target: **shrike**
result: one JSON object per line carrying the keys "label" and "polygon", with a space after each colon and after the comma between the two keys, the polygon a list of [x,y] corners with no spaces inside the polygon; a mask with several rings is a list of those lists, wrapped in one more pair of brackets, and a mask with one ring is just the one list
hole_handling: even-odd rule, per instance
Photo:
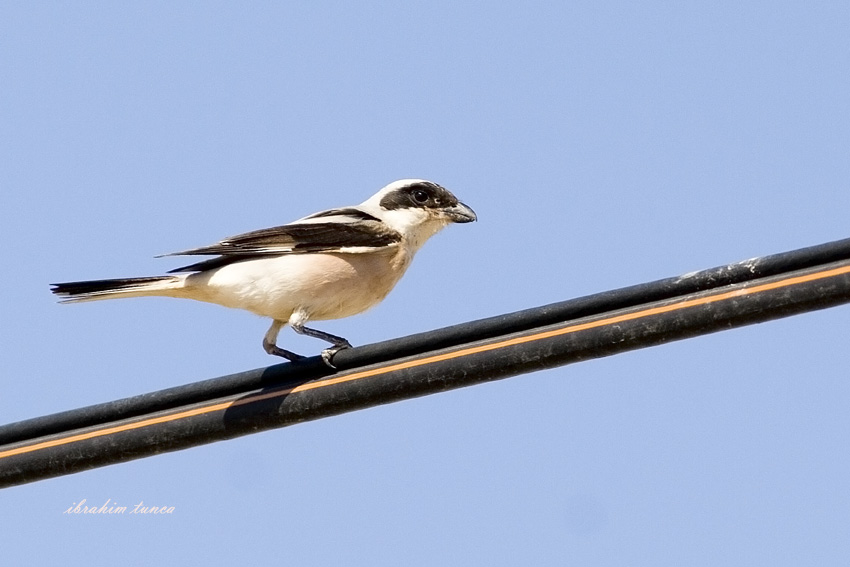
{"label": "shrike", "polygon": [[465,223],[477,220],[476,214],[441,185],[425,180],[407,179],[391,183],[360,205],[322,211],[285,225],[251,232],[224,239],[216,244],[166,255],[211,255],[218,256],[169,271],[168,275],[52,284],[52,293],[63,297],[63,303],[147,296],[161,296],[192,299],[245,310],[273,320],[261,343],[266,352],[293,361],[303,357],[276,345],[281,327],[288,324],[298,333],[328,341],[333,345],[322,352],[322,357],[329,366],[335,352],[351,346],[347,339],[304,326],[308,321],[343,318],[363,312],[383,300],[403,275],[416,253],[429,238],[451,223]]}

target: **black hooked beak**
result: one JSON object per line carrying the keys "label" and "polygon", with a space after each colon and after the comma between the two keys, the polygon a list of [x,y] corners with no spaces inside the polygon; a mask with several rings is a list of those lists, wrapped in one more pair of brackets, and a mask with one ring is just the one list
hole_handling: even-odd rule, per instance
{"label": "black hooked beak", "polygon": [[459,223],[466,223],[476,221],[477,217],[476,213],[469,207],[463,203],[458,202],[458,204],[452,207],[448,207],[444,209],[444,213],[452,222]]}

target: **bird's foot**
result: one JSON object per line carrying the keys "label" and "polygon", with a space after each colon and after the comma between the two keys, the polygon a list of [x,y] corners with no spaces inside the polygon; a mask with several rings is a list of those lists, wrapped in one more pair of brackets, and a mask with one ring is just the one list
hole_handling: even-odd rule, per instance
{"label": "bird's foot", "polygon": [[321,353],[322,360],[327,366],[335,370],[336,370],[336,366],[333,365],[332,360],[335,355],[340,351],[348,348],[352,348],[352,346],[346,339],[346,341],[338,343],[331,347],[323,350]]}

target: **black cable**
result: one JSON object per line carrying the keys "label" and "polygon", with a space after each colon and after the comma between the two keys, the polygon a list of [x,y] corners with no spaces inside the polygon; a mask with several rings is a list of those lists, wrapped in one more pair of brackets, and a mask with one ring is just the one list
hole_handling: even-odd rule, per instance
{"label": "black cable", "polygon": [[0,427],[0,486],[8,486],[272,428],[582,360],[844,303],[850,301],[850,239],[729,265],[464,324],[340,352],[334,360],[340,371],[333,373],[317,357],[205,381],[25,421]]}

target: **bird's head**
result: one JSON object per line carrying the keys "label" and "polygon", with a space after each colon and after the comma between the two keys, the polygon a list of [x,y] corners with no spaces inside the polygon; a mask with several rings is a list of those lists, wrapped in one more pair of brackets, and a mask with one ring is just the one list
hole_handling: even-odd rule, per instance
{"label": "bird's head", "polygon": [[472,209],[460,201],[449,191],[436,183],[419,179],[404,179],[389,184],[363,203],[363,207],[375,212],[390,227],[399,232],[416,248],[422,245],[425,241],[447,225],[454,223],[466,223],[476,221],[478,217]]}

